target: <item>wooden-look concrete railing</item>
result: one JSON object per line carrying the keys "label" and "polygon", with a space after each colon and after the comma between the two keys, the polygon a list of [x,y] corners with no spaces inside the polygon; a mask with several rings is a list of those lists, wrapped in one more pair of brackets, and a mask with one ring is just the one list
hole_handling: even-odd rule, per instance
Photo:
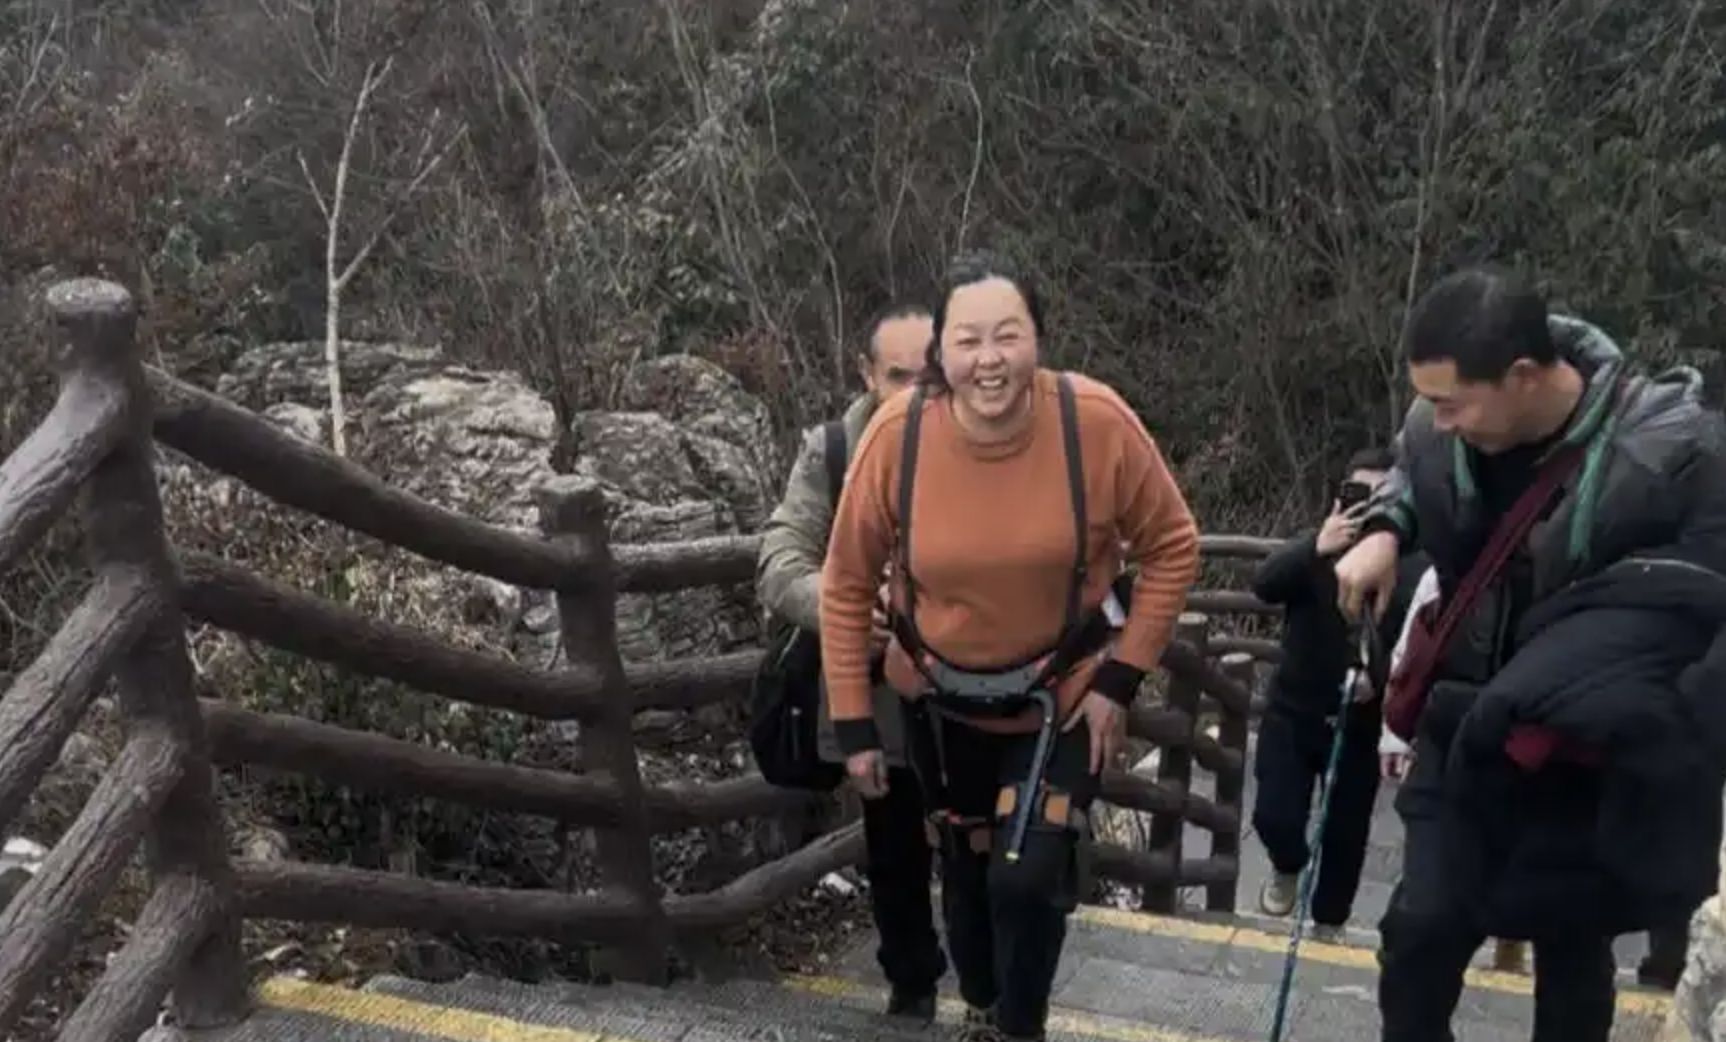
{"label": "wooden-look concrete railing", "polygon": [[47,297],[64,340],[59,400],[43,423],[0,468],[0,567],[11,566],[83,492],[81,514],[95,580],[58,633],[0,701],[0,829],[10,824],[110,677],[126,727],[125,747],[42,866],[0,915],[0,1035],[8,1034],[26,1005],[72,947],[85,924],[142,842],[155,887],[126,943],[62,1027],[62,1038],[93,1042],[134,1038],[150,1024],[170,987],[178,1020],[196,1026],[235,1020],[246,1008],[245,964],[239,951],[241,906],[213,793],[202,719],[193,692],[174,562],[165,538],[151,442],[150,398],[135,338],[135,310],[127,292],[109,283],[84,280],[56,285]]}
{"label": "wooden-look concrete railing", "polygon": [[[666,663],[624,664],[617,650],[615,609],[619,592],[666,592],[752,578],[757,539],[726,537],[655,546],[610,546],[598,489],[562,476],[540,490],[541,536],[486,524],[433,505],[212,395],[142,365],[130,295],[114,283],[82,280],[55,286],[49,301],[66,341],[59,401],[42,426],[0,468],[0,568],[13,564],[80,492],[95,582],[58,634],[0,702],[0,828],[13,819],[107,678],[114,677],[127,733],[125,750],[38,873],[0,917],[0,1035],[50,974],[142,839],[155,889],[129,940],[63,1027],[61,1038],[89,1042],[136,1038],[169,992],[180,1023],[205,1027],[242,1017],[248,1004],[238,926],[247,917],[589,941],[613,948],[620,976],[662,981],[676,938],[748,919],[863,855],[862,834],[853,824],[705,894],[660,896],[648,842],[654,833],[794,810],[816,797],[774,788],[756,775],[711,785],[644,786],[630,726],[634,712],[735,700],[747,693],[758,651]],[[277,501],[444,564],[556,594],[568,666],[545,672],[453,645],[272,582],[208,554],[173,554],[164,533],[151,438],[245,482]],[[383,872],[297,863],[230,862],[212,791],[212,764],[257,764],[360,787],[544,816],[595,830],[602,889],[592,894],[471,887]],[[1110,770],[1103,780],[1103,799],[1154,815],[1149,850],[1097,843],[1092,861],[1102,873],[1144,888],[1147,905],[1172,908],[1176,887],[1205,885],[1211,907],[1232,907],[1238,868],[1247,726],[1252,704],[1252,647],[1230,648],[1195,610],[1164,660],[1171,679],[1166,703],[1136,707],[1129,728],[1166,750],[1156,779]],[[188,617],[305,656],[466,702],[581,724],[582,774],[503,764],[194,696],[183,628]],[[1211,536],[1204,547],[1213,557],[1259,557],[1273,544],[1248,537]],[[1216,612],[1262,610],[1245,594],[1197,592],[1191,607]],[[1209,856],[1183,857],[1183,821],[1211,831]],[[1194,764],[1217,775],[1214,801],[1191,793]],[[1199,730],[1209,700],[1222,724],[1215,740]]]}

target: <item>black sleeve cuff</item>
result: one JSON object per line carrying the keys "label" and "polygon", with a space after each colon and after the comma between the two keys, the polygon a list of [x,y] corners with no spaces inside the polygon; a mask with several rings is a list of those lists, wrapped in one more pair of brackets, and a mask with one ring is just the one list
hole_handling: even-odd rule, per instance
{"label": "black sleeve cuff", "polygon": [[842,753],[848,757],[864,752],[881,748],[880,736],[874,718],[865,718],[833,721],[836,741]]}
{"label": "black sleeve cuff", "polygon": [[1400,546],[1404,538],[1404,533],[1392,515],[1387,512],[1375,514],[1366,519],[1361,528],[1361,538],[1380,532],[1388,532],[1396,536]]}
{"label": "black sleeve cuff", "polygon": [[1130,707],[1137,695],[1146,671],[1119,660],[1111,658],[1101,664],[1091,681],[1090,688],[1124,707]]}

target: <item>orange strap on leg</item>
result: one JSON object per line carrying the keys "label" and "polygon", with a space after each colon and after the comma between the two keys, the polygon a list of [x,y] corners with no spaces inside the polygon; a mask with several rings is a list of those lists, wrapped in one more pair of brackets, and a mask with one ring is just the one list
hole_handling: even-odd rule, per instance
{"label": "orange strap on leg", "polygon": [[953,840],[958,832],[965,832],[966,844],[973,853],[987,853],[992,847],[992,822],[984,818],[960,815],[950,811],[935,811],[925,819],[925,833],[932,847],[936,849],[945,849],[942,839],[943,835]]}
{"label": "orange strap on leg", "polygon": [[[1065,791],[1053,788],[1045,784],[1041,793],[1042,812],[1041,819],[1044,824],[1059,828],[1076,828],[1076,823],[1084,819],[1084,814],[1074,806],[1071,794]],[[1017,809],[1018,789],[1017,785],[1004,785],[999,790],[995,812],[998,819],[1009,819]]]}

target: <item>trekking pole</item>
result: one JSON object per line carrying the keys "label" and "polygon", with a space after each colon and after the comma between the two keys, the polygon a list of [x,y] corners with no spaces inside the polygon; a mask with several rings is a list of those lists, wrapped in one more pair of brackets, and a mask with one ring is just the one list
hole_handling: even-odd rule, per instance
{"label": "trekking pole", "polygon": [[1370,622],[1363,622],[1359,628],[1356,646],[1356,662],[1347,669],[1340,687],[1337,715],[1327,761],[1321,780],[1318,810],[1308,830],[1308,858],[1299,875],[1293,923],[1280,982],[1270,1038],[1270,1042],[1282,1042],[1287,1011],[1299,949],[1316,882],[1323,836],[1329,812],[1331,790],[1340,761],[1346,734],[1347,713],[1353,701],[1356,683],[1366,669],[1371,628]]}

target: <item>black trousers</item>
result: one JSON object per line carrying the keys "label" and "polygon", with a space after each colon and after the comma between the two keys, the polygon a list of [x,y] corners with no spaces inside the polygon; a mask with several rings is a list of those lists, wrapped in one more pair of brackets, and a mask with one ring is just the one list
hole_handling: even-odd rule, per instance
{"label": "black trousers", "polygon": [[911,995],[931,994],[948,967],[934,925],[931,891],[932,851],[928,841],[923,793],[915,773],[907,768],[891,768],[885,797],[863,800],[863,820],[867,851],[866,874],[870,884],[871,906],[879,940],[877,959],[885,976],[896,991]]}
{"label": "black trousers", "polygon": [[[993,1010],[996,1024],[1008,1037],[1041,1037],[1070,914],[1081,890],[1078,833],[1070,826],[1049,824],[1046,814],[1035,815],[1019,862],[1006,862],[1007,818],[996,816],[1002,786],[1024,780],[1030,767],[1035,735],[996,735],[915,710],[907,731],[916,769],[923,780],[931,816],[938,824],[943,879],[942,904],[948,943],[964,999],[971,1007]],[[1065,795],[1076,810],[1087,810],[1096,793],[1097,779],[1089,770],[1089,734],[1082,723],[1057,739],[1045,777],[1046,792]]]}
{"label": "black trousers", "polygon": [[[1464,975],[1473,955],[1485,940],[1445,883],[1438,822],[1425,808],[1404,810],[1405,836],[1403,875],[1381,924],[1379,1001],[1383,1024],[1382,1042],[1454,1042],[1450,1022],[1464,985]],[[1615,964],[1609,935],[1554,935],[1534,937],[1535,1021],[1532,1042],[1609,1042],[1615,1006]],[[1417,748],[1413,777],[1404,786],[1441,784],[1437,776],[1421,777],[1425,771],[1440,771],[1441,752]]]}
{"label": "black trousers", "polygon": [[[1258,786],[1252,822],[1277,872],[1292,875],[1304,869],[1310,856],[1307,835],[1313,799],[1328,760],[1335,727],[1326,719],[1271,702],[1261,723],[1254,767]],[[1312,916],[1315,923],[1341,926],[1348,921],[1359,886],[1379,781],[1378,743],[1381,716],[1377,702],[1353,707],[1347,715],[1342,752],[1330,798],[1328,817],[1320,845],[1318,874],[1313,895]]]}
{"label": "black trousers", "polygon": [[1687,960],[1690,924],[1689,919],[1683,919],[1648,930],[1648,952],[1638,968],[1645,983],[1652,983],[1669,990],[1675,987],[1682,974]]}

